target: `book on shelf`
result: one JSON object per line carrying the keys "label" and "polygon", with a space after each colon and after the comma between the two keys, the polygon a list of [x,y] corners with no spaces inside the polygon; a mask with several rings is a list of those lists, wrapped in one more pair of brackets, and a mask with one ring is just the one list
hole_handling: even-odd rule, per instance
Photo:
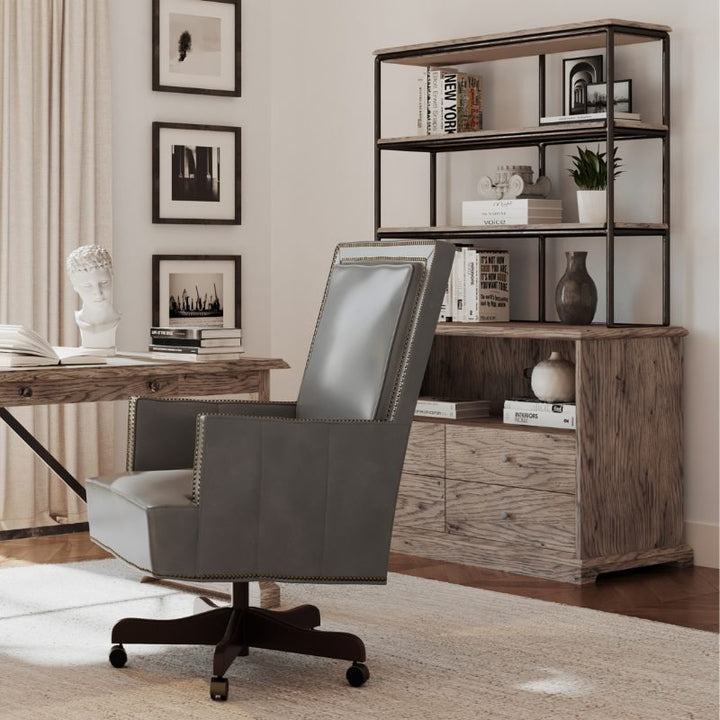
{"label": "book on shelf", "polygon": [[462,226],[505,225],[539,223],[557,223],[562,222],[562,201],[558,199],[502,199],[494,200],[462,201]]}
{"label": "book on shelf", "polygon": [[418,77],[418,108],[417,129],[418,135],[449,134],[482,130],[482,77],[462,72],[454,68],[428,68]]}
{"label": "book on shelf", "polygon": [[558,412],[551,410],[527,409],[513,408],[503,407],[503,421],[507,424],[524,425],[555,428],[576,429],[576,414],[567,410],[562,412]]}
{"label": "book on shelf", "polygon": [[93,355],[93,349],[77,347],[52,346],[36,332],[22,325],[0,325],[0,367],[30,367],[62,365],[106,364],[106,357]]}
{"label": "book on shelf", "polygon": [[448,285],[449,302],[451,313],[446,319],[455,322],[509,322],[509,300],[510,256],[508,251],[461,248],[456,251]]}
{"label": "book on shelf", "polygon": [[[596,121],[607,120],[607,113],[603,111],[595,113],[584,113],[571,115],[551,116],[545,116],[540,118],[540,124],[549,124],[573,122]],[[639,113],[632,112],[614,111],[614,117],[617,121],[618,119],[639,121],[641,117]]]}
{"label": "book on shelf", "polygon": [[529,411],[550,412],[572,416],[576,416],[576,404],[567,402],[547,402],[539,400],[534,397],[524,397],[520,398],[509,398],[504,401],[504,409],[512,409]]}
{"label": "book on shelf", "polygon": [[153,326],[150,330],[150,334],[153,341],[157,338],[193,339],[197,340],[225,338],[242,338],[242,332],[241,328],[216,328],[195,327]]}
{"label": "book on shelf", "polygon": [[467,400],[427,397],[420,396],[416,406],[415,415],[421,417],[436,417],[444,419],[468,419],[488,417],[490,413],[490,403],[486,400]]}
{"label": "book on shelf", "polygon": [[242,358],[242,352],[234,352],[212,353],[204,354],[200,353],[172,352],[152,350],[148,353],[151,357],[163,360],[170,360],[194,362],[206,362],[222,360],[234,360]]}

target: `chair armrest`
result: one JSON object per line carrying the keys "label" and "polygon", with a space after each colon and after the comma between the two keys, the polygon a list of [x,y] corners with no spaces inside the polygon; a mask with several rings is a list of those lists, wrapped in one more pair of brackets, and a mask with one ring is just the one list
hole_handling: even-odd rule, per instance
{"label": "chair armrest", "polygon": [[245,564],[252,576],[291,581],[313,579],[384,582],[398,490],[410,424],[371,420],[328,420],[204,415],[199,418],[194,471],[193,501],[199,505],[198,566],[212,573],[223,573],[239,553],[250,553]]}
{"label": "chair armrest", "polygon": [[240,400],[205,399],[200,400],[165,398],[134,397],[130,401],[128,422],[127,471],[141,470],[192,468],[193,462],[197,416],[203,413],[225,413],[233,415],[250,415],[295,417],[295,402],[260,402]]}

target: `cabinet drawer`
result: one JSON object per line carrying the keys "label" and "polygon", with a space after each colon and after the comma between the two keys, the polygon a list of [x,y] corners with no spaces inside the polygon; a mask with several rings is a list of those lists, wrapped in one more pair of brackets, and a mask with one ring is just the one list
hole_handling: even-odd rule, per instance
{"label": "cabinet drawer", "polygon": [[446,425],[447,478],[574,494],[576,490],[576,438],[574,434],[530,431],[494,427]]}
{"label": "cabinet drawer", "polygon": [[447,530],[450,534],[457,534],[505,543],[510,547],[518,545],[537,548],[548,548],[572,552],[576,545],[576,510],[574,497],[566,494],[506,487],[497,485],[451,480],[447,480],[446,516]]}
{"label": "cabinet drawer", "polygon": [[403,471],[412,474],[445,477],[445,424],[413,422],[411,428]]}
{"label": "cabinet drawer", "polygon": [[443,478],[403,473],[399,489],[396,507],[395,524],[399,526],[416,528],[443,532],[445,528],[445,501],[444,482]]}

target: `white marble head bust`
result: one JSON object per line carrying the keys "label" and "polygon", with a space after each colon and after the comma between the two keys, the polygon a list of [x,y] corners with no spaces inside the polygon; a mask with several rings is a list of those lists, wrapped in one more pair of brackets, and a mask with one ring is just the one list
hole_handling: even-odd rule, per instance
{"label": "white marble head bust", "polygon": [[104,354],[111,354],[115,348],[115,332],[121,316],[114,308],[112,302],[112,287],[113,277],[111,256],[105,248],[97,245],[86,245],[76,248],[66,259],[66,269],[73,287],[82,300],[82,308],[74,313],[76,322],[80,330],[83,347],[100,351]]}

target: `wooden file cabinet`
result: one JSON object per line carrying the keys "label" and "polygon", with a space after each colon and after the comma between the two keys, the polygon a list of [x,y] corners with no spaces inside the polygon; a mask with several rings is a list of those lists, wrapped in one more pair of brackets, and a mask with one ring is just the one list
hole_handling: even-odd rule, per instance
{"label": "wooden file cabinet", "polygon": [[[663,562],[692,562],[692,549],[682,543],[682,418],[680,409],[683,328],[577,328],[513,324],[465,327],[467,334],[456,335],[446,328],[436,338],[422,394],[452,397],[484,397],[491,401],[494,417],[471,422],[424,420],[413,423],[396,512],[392,550],[428,557],[578,583],[593,582],[598,573]],[[576,363],[577,431],[504,425],[498,417],[505,397],[530,394],[523,371],[548,355],[552,347]]]}

